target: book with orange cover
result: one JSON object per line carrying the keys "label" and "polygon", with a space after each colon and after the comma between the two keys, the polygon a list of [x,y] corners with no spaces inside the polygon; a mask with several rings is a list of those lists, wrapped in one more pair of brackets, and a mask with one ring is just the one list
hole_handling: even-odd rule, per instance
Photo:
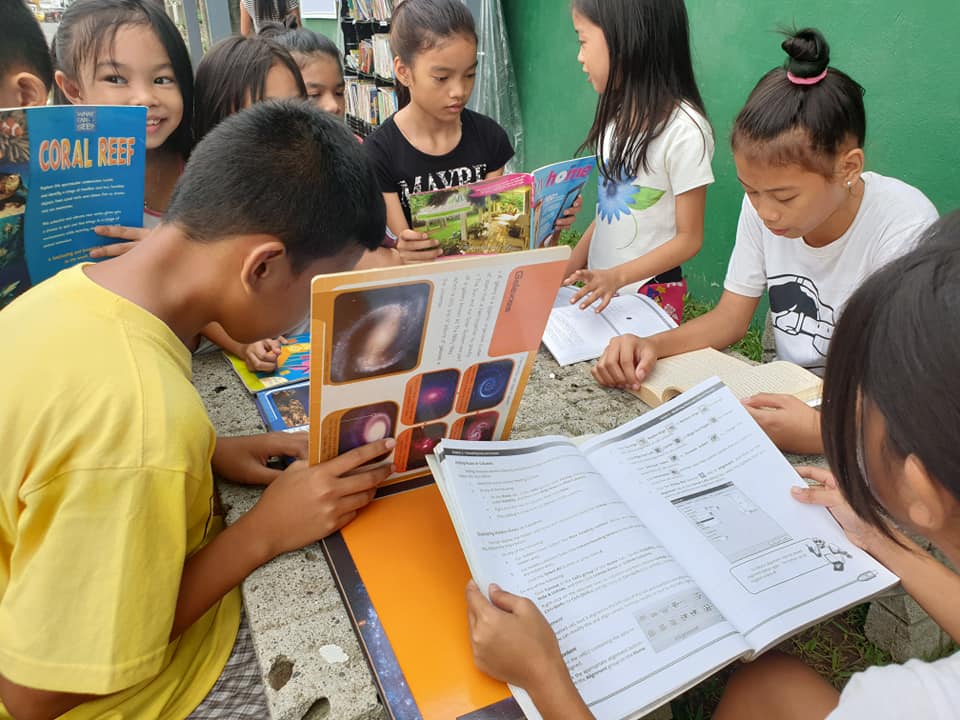
{"label": "book with orange cover", "polygon": [[470,573],[439,491],[430,476],[382,487],[376,498],[353,522],[321,543],[369,664],[388,717],[394,720],[524,720],[524,714],[506,686],[479,671],[472,660],[464,590]]}
{"label": "book with orange cover", "polygon": [[508,436],[570,253],[567,247],[544,249],[314,277],[312,287],[309,457],[311,464],[331,459],[355,447],[390,436],[398,442],[388,458],[396,468],[391,482],[427,474],[426,457],[443,437],[479,440],[501,439]]}

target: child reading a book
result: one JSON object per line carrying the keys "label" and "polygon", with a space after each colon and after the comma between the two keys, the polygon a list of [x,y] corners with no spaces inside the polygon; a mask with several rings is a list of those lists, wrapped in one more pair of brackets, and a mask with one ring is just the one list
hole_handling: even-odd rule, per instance
{"label": "child reading a book", "polygon": [[[797,501],[828,507],[853,543],[866,550],[900,577],[903,586],[955,640],[960,640],[960,619],[955,606],[960,577],[897,529],[887,518],[933,542],[956,567],[960,560],[960,487],[955,435],[960,427],[960,384],[955,368],[960,359],[960,322],[955,309],[960,293],[960,213],[955,213],[934,226],[922,245],[870,277],[850,297],[831,346],[825,375],[823,437],[832,473],[818,468],[798,468],[808,485],[791,490]],[[916,660],[854,674],[841,694],[799,660],[771,652],[735,673],[713,717],[717,720],[782,718],[843,720],[854,718],[954,717],[960,704],[960,653],[932,663]],[[552,629],[532,602],[491,585],[489,602],[472,582],[466,588],[475,661],[483,671],[527,690],[545,719],[584,720],[594,717],[572,683]]]}
{"label": "child reading a book", "polygon": [[342,118],[345,116],[345,84],[339,50],[334,42],[325,36],[302,27],[289,29],[278,23],[267,23],[261,29],[259,35],[272,41],[289,51],[299,68],[305,85],[308,99],[320,109]]}
{"label": "child reading a book", "polygon": [[[147,107],[145,199],[142,228],[102,227],[96,229],[99,234],[119,240],[137,240],[146,235],[144,228],[155,227],[166,209],[175,184],[192,149],[193,72],[188,52],[179,31],[160,5],[150,0],[86,0],[72,4],[65,12],[52,45],[56,84],[55,99],[59,104],[141,105]],[[113,248],[91,251],[91,257],[105,257],[123,250]]]}
{"label": "child reading a book", "polygon": [[45,105],[53,83],[53,69],[43,32],[26,3],[18,0],[5,0],[2,4],[4,20],[0,33],[0,108],[7,108]]}
{"label": "child reading a book", "polygon": [[715,144],[692,68],[687,15],[683,0],[640,2],[625,0],[574,0],[572,14],[580,45],[578,59],[599,97],[594,122],[583,146],[597,150],[599,175],[597,216],[585,232],[571,256],[566,284],[582,282],[583,286],[569,301],[601,312],[617,292],[639,292],[657,301],[677,322],[681,322],[686,286],[680,266],[698,253],[703,243],[706,187],[714,181],[711,164]]}
{"label": "child reading a book", "polygon": [[[465,108],[473,90],[477,68],[477,38],[473,17],[462,0],[407,0],[395,7],[391,23],[390,38],[396,79],[409,93],[409,102],[366,139],[365,146],[376,168],[379,185],[387,206],[388,228],[397,239],[397,248],[404,262],[434,261],[442,252],[437,241],[412,228],[409,194],[431,190],[440,190],[500,176],[514,152],[506,131],[492,119]],[[580,201],[557,224],[558,228],[571,225]]]}
{"label": "child reading a book", "polygon": [[[788,36],[782,46],[788,57],[785,67],[773,69],[759,81],[735,121],[731,140],[738,177],[745,190],[736,239],[721,297],[715,309],[673,330],[642,339],[629,334],[613,340],[593,370],[594,377],[605,386],[639,388],[659,358],[705,347],[724,349],[745,335],[764,290],[768,293],[778,357],[821,374],[839,314],[851,293],[873,272],[910,249],[921,231],[937,218],[937,210],[920,191],[896,179],[864,171],[865,116],[862,87],[842,71],[829,66],[829,45],[817,30],[805,29]],[[801,453],[820,453],[819,412],[791,397],[765,395],[746,401],[753,416],[781,449]]]}
{"label": "child reading a book", "polygon": [[[385,439],[312,467],[298,462],[282,473],[265,468],[264,459],[276,454],[304,455],[303,441],[284,433],[218,440],[191,380],[189,344],[204,325],[217,320],[234,337],[249,340],[274,334],[306,314],[312,277],[351,268],[364,250],[381,241],[386,214],[368,162],[342,122],[304,103],[281,101],[260,104],[226,119],[198,144],[174,192],[163,223],[127,253],[106,262],[74,266],[23,294],[0,314],[0,329],[18,348],[31,347],[37,352],[6,354],[0,370],[19,380],[5,391],[0,423],[7,451],[0,478],[0,716],[53,718],[67,712],[74,718],[269,717],[248,633],[242,626],[238,584],[254,569],[281,553],[306,545],[348,523],[370,499],[390,468],[354,470],[392,449],[394,441]],[[222,532],[214,508],[211,464],[219,474],[234,481],[268,485],[254,508]],[[64,362],[64,348],[85,348]]]}

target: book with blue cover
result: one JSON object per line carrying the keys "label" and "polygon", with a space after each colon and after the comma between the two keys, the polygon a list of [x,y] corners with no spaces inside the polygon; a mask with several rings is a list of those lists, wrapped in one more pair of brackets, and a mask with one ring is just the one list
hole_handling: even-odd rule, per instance
{"label": "book with blue cover", "polygon": [[92,229],[98,225],[142,226],[144,196],[146,108],[131,106],[48,106],[0,110],[0,310],[30,287],[79,262],[89,260],[89,250],[105,243]]}
{"label": "book with blue cover", "polygon": [[309,423],[309,379],[300,382],[263,391],[255,396],[255,402],[259,413],[268,431],[298,432],[307,430]]}
{"label": "book with blue cover", "polygon": [[304,333],[289,336],[281,339],[281,349],[277,361],[277,367],[271,371],[253,371],[248,368],[244,360],[228,352],[224,352],[225,357],[248,391],[252,393],[259,393],[266,390],[296,383],[308,379],[310,374],[310,333]]}

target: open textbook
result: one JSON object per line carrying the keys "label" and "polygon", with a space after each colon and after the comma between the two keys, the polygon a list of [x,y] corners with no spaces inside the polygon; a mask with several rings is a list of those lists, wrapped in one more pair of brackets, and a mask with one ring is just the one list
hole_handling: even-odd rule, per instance
{"label": "open textbook", "polygon": [[413,229],[425,233],[439,243],[444,255],[483,254],[509,252],[555,245],[555,223],[562,213],[574,203],[596,164],[594,156],[555,163],[538,169],[532,173],[514,173],[460,186],[417,193],[410,195],[410,205]]}
{"label": "open textbook", "polygon": [[790,394],[810,404],[818,404],[822,387],[822,380],[810,371],[788,361],[777,361],[758,365],[754,365],[712,348],[707,348],[664,358],[658,360],[652,373],[641,385],[640,390],[631,392],[652,407],[660,405],[713,376],[719,377],[739,400],[758,393],[775,393]]}
{"label": "open textbook", "polygon": [[396,480],[427,474],[426,457],[443,437],[483,440],[507,438],[538,349],[543,331],[570,254],[568,247],[553,247],[536,250],[320,276],[313,279],[311,314],[312,368],[309,393],[310,463],[328,460],[355,447],[390,436],[398,440],[392,456]]}
{"label": "open textbook", "polygon": [[[485,591],[490,582],[534,600],[554,629],[573,681],[592,712],[601,720],[640,717],[737,658],[750,659],[798,631],[897,584],[897,578],[849,541],[825,508],[803,505],[792,499],[788,488],[803,482],[728,389],[714,378],[642,417],[578,445],[564,436],[487,444],[444,440],[429,461],[474,578]],[[512,689],[528,718],[540,717],[524,691]]]}
{"label": "open textbook", "polygon": [[146,108],[138,107],[72,105],[0,109],[0,310],[31,286],[78,262],[89,261],[89,250],[110,241],[93,233],[95,225],[141,226],[144,196]]}
{"label": "open textbook", "polygon": [[543,336],[543,343],[561,366],[598,358],[612,339],[620,335],[629,334],[645,337],[677,327],[677,323],[651,298],[635,293],[614,296],[602,313],[596,313],[591,307],[581,311],[579,304],[571,304],[570,300],[580,288],[565,285],[558,293]]}

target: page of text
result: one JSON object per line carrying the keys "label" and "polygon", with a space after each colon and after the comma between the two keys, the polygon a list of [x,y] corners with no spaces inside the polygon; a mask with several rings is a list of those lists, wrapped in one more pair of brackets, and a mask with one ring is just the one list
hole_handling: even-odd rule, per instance
{"label": "page of text", "polygon": [[643,522],[657,535],[728,618],[757,650],[801,626],[837,611],[895,583],[897,579],[848,540],[826,509],[799,504],[791,496],[788,489],[803,482],[726,386],[713,379],[627,425],[597,437],[582,446],[583,451]]}
{"label": "page of text", "polygon": [[438,480],[445,495],[455,495],[455,520],[463,542],[471,548],[467,558],[475,578],[484,589],[490,581],[534,600],[554,628],[569,669],[579,691],[598,718],[623,718],[671,693],[693,677],[699,677],[744,652],[747,646],[718,610],[569,440],[560,437],[505,443],[470,443],[444,440],[438,454],[442,477]]}

